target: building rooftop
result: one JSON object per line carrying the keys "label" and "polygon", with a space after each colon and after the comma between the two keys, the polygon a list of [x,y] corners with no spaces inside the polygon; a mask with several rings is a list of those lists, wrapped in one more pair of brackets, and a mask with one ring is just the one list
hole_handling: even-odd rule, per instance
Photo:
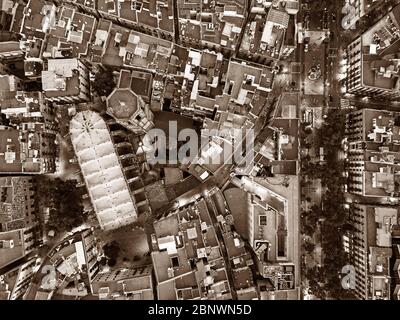
{"label": "building rooftop", "polygon": [[33,196],[29,190],[32,186],[29,181],[30,177],[13,177],[9,176],[7,177],[0,177],[0,188],[1,192],[0,209],[0,232],[9,231],[24,228],[28,224],[26,220],[26,206],[32,206],[33,202],[27,200],[32,200]]}
{"label": "building rooftop", "polygon": [[[153,115],[141,97],[137,93],[133,91],[132,86],[143,93],[146,92],[150,82],[143,81],[141,77],[139,81],[137,77],[149,75],[147,73],[139,72],[131,73],[126,70],[121,70],[117,88],[106,98],[107,109],[107,113],[113,117],[117,122],[135,132],[139,131],[146,132],[155,125],[152,123]],[[137,83],[142,82],[145,87],[147,82],[147,88],[140,87],[140,85],[134,85]],[[132,78],[135,74],[137,78]],[[139,89],[145,89],[144,91]]]}
{"label": "building rooftop", "polygon": [[93,205],[101,227],[105,230],[115,229],[134,222],[137,217],[137,211],[133,200],[130,194],[128,186],[123,174],[121,166],[115,151],[109,131],[105,122],[97,113],[90,111],[84,111],[79,113],[71,120],[70,127],[71,138],[88,190]]}
{"label": "building rooftop", "polygon": [[350,166],[354,165],[355,161],[363,161],[363,177],[361,181],[364,184],[362,190],[365,195],[376,196],[397,196],[399,190],[398,186],[400,165],[400,113],[390,111],[369,109],[364,109],[347,115],[346,126],[346,134],[349,145],[358,145],[363,148],[350,148],[348,152]]}
{"label": "building rooftop", "polygon": [[295,16],[290,16],[289,25],[288,23],[288,28],[286,29],[284,43],[287,46],[296,46],[297,42],[296,43],[297,31],[296,21],[294,17]]}
{"label": "building rooftop", "polygon": [[253,223],[250,227],[252,231],[251,233],[253,238],[249,240],[260,260],[266,262],[276,261],[280,257],[288,255],[285,251],[287,237],[284,232],[287,231],[286,218],[287,220],[287,214],[284,201],[278,198],[270,197],[266,200],[260,200],[256,197],[253,197],[251,214],[253,215]]}
{"label": "building rooftop", "polygon": [[129,24],[135,23],[141,26],[150,28],[172,34],[173,30],[173,4],[172,0],[160,0],[162,1],[151,0],[147,2],[139,2],[111,0],[97,0],[97,7],[99,11],[114,17],[119,17],[125,22]]}
{"label": "building rooftop", "polygon": [[277,25],[283,28],[287,28],[289,23],[289,15],[286,11],[282,10],[276,9],[273,7],[271,7],[268,12],[267,15],[267,22],[271,22],[275,25]]}
{"label": "building rooftop", "polygon": [[[152,258],[157,281],[159,298],[169,297],[173,299],[179,298],[188,299],[199,297],[214,299],[222,299],[231,298],[229,285],[223,259],[220,251],[216,233],[204,200],[200,200],[167,215],[154,223],[155,233],[157,241],[158,251],[152,251]],[[187,291],[190,286],[191,290]]]}
{"label": "building rooftop", "polygon": [[224,59],[222,54],[211,51],[206,49],[201,51],[185,48],[174,44],[168,68],[168,73],[175,76],[175,81],[167,81],[167,86],[170,86],[173,94],[171,107],[186,115],[190,116],[194,115],[203,116],[207,114],[211,116],[216,107],[220,107],[230,98],[222,96],[223,92],[222,77],[226,71],[228,64],[228,60]]}
{"label": "building rooftop", "polygon": [[400,217],[399,213],[397,208],[383,207],[375,207],[370,214],[368,217],[370,225],[374,226],[376,230],[371,230],[370,238],[374,238],[369,242],[380,247],[392,247],[392,234],[393,226],[398,225],[398,217]]}
{"label": "building rooftop", "polygon": [[3,104],[7,103],[7,101],[14,100],[16,95],[16,91],[21,89],[21,86],[20,81],[16,76],[10,75],[0,75],[0,100],[1,104],[0,106],[3,110],[4,109]]}
{"label": "building rooftop", "polygon": [[367,109],[363,109],[362,113],[363,127],[363,140],[367,142],[368,149],[375,150],[374,145],[380,145],[390,147],[391,143],[400,144],[400,112],[392,112],[384,110]]}
{"label": "building rooftop", "polygon": [[0,98],[1,112],[6,119],[7,126],[1,126],[0,131],[0,138],[3,142],[0,157],[0,171],[6,173],[36,173],[54,170],[48,166],[51,159],[55,159],[56,154],[55,135],[54,130],[57,126],[54,121],[54,117],[44,100],[41,92],[33,91],[29,92],[21,91],[21,86],[17,78],[11,76],[9,77],[0,77],[0,85],[4,84],[0,90]]}
{"label": "building rooftop", "polygon": [[131,84],[127,84],[133,92],[140,96],[145,100],[143,101],[149,101],[153,82],[152,74],[147,72],[132,71],[130,75],[127,80],[128,80],[127,83],[129,83],[129,79]]}
{"label": "building rooftop", "polygon": [[61,58],[70,57],[79,58],[87,55],[88,51],[88,47],[92,39],[96,22],[96,18],[79,12],[74,8],[66,6],[61,6],[59,10],[53,25],[51,26],[47,40],[47,46],[44,51],[43,56],[47,58]]}
{"label": "building rooftop", "polygon": [[399,17],[400,5],[399,5],[381,19],[361,36],[362,77],[362,84],[368,87],[377,88],[388,91],[398,91],[400,87],[399,79],[400,73],[400,65],[395,57],[400,47],[400,19]]}
{"label": "building rooftop", "polygon": [[21,30],[17,31],[29,37],[34,36],[39,38],[44,39],[45,34],[49,31],[50,27],[54,24],[56,16],[56,7],[53,3],[42,0],[29,0],[28,4],[23,8],[24,19],[22,20]]}
{"label": "building rooftop", "polygon": [[138,101],[139,97],[131,90],[126,88],[122,89],[120,88],[114,90],[107,99],[107,103],[108,107],[111,111],[114,117],[121,119],[129,120],[139,108],[138,104],[140,103]]}
{"label": "building rooftop", "polygon": [[399,208],[392,206],[382,206],[357,204],[353,203],[352,206],[359,213],[359,217],[363,220],[359,226],[354,236],[360,237],[361,243],[355,242],[354,245],[362,251],[364,256],[361,261],[365,261],[365,269],[362,271],[368,284],[365,294],[374,299],[386,299],[390,296],[390,292],[389,288],[391,280],[391,267],[390,260],[393,253],[392,238],[399,226]]}
{"label": "building rooftop", "polygon": [[298,119],[278,119],[278,118],[273,121],[273,127],[279,128],[278,143],[277,148],[278,146],[278,150],[277,160],[297,160],[299,157],[298,152],[299,154],[299,143],[298,139],[299,121]]}
{"label": "building rooftop", "polygon": [[245,267],[244,268],[236,269],[233,270],[233,276],[235,288],[236,290],[240,290],[248,288],[253,286],[254,285],[252,273],[250,269],[251,268]]}
{"label": "building rooftop", "polygon": [[[400,174],[396,171],[394,173],[394,168],[389,165],[379,165],[373,164],[365,171],[363,172],[364,188],[364,195],[385,197],[386,196],[398,196],[400,189],[399,185],[400,179]],[[374,165],[373,169],[371,166]]]}
{"label": "building rooftop", "polygon": [[16,41],[3,41],[5,42],[0,42],[0,53],[4,53],[8,52],[19,51],[21,50],[20,46],[20,42]]}
{"label": "building rooftop", "polygon": [[121,269],[115,270],[105,273],[98,273],[91,283],[93,294],[98,295],[100,299],[120,299],[124,297],[128,299],[139,300],[153,300],[152,271],[152,266],[143,266],[130,269]]}
{"label": "building rooftop", "polygon": [[296,15],[299,9],[299,5],[298,1],[278,1],[274,5],[261,1],[259,2],[253,1],[252,4],[249,22],[246,27],[240,46],[240,50],[243,55],[261,57],[266,59],[266,61],[273,61],[279,59],[282,49],[284,43],[290,46],[295,45],[294,34],[295,29],[294,20],[294,15]]}
{"label": "building rooftop", "polygon": [[242,105],[251,103],[255,93],[257,90],[262,91],[269,92],[271,89],[273,77],[271,70],[267,67],[238,60],[231,60],[228,68],[224,93],[230,95],[232,100],[237,104]]}
{"label": "building rooftop", "polygon": [[232,188],[224,190],[224,196],[226,200],[229,209],[234,219],[235,230],[240,234],[243,239],[247,240],[248,238],[249,219],[246,219],[250,213],[250,209],[247,204],[248,196],[247,192],[239,188]]}
{"label": "building rooftop", "polygon": [[43,167],[42,167],[40,151],[40,133],[32,131],[21,131],[10,127],[0,126],[0,172],[7,173],[38,173],[42,171]]}
{"label": "building rooftop", "polygon": [[[241,179],[235,178],[232,181],[235,185],[251,194],[249,205],[249,211],[252,218],[248,228],[248,240],[258,258],[257,264],[261,274],[266,278],[271,278],[271,274],[279,275],[279,277],[272,277],[275,283],[274,288],[281,290],[287,283],[290,288],[299,286],[299,261],[296,253],[297,243],[296,235],[297,233],[298,209],[296,193],[298,186],[296,182],[297,178],[293,177],[294,181],[288,182],[287,187],[283,187],[281,178],[267,178],[242,176]],[[285,260],[285,265],[279,263]],[[269,180],[273,179],[276,183]]]}
{"label": "building rooftop", "polygon": [[282,115],[288,118],[280,118],[279,113],[279,107],[275,113],[275,119],[272,124],[272,127],[265,127],[258,135],[254,144],[254,151],[255,155],[252,163],[243,168],[237,169],[241,172],[254,176],[259,175],[264,176],[268,176],[270,171],[273,175],[282,174],[296,175],[298,171],[298,151],[299,147],[298,138],[298,132],[299,120],[290,116],[296,114],[296,105],[286,105],[281,107]]}
{"label": "building rooftop", "polygon": [[370,247],[369,262],[369,269],[371,276],[371,291],[372,299],[375,300],[385,299],[386,300],[390,299],[390,258],[392,255],[392,248]]}
{"label": "building rooftop", "polygon": [[400,10],[400,6],[398,4],[392,11],[387,14],[361,36],[362,41],[362,45],[370,47],[374,50],[379,54],[384,53],[386,49],[399,40],[400,36],[400,18],[399,14]]}
{"label": "building rooftop", "polygon": [[47,59],[47,70],[42,71],[42,87],[44,92],[47,97],[70,96],[78,95],[80,91],[79,86],[79,64],[78,59],[74,58],[70,59]]}
{"label": "building rooftop", "polygon": [[10,270],[0,276],[0,300],[15,300],[20,299],[25,293],[31,281],[34,272],[37,267],[36,262],[36,257],[32,257],[26,260],[11,267]]}
{"label": "building rooftop", "polygon": [[200,1],[178,1],[178,15],[179,19],[180,33],[184,39],[198,41],[211,45],[215,45],[232,50],[235,48],[241,29],[245,20],[247,1],[243,0],[216,0],[218,1],[205,3]]}
{"label": "building rooftop", "polygon": [[96,6],[96,0],[68,0],[65,2],[69,2],[80,5],[90,8],[94,9]]}
{"label": "building rooftop", "polygon": [[14,6],[14,2],[11,0],[2,0],[0,3],[0,10],[5,12],[7,13],[11,13],[12,9]]}
{"label": "building rooftop", "polygon": [[17,260],[21,258],[25,255],[24,240],[23,233],[23,229],[16,230],[4,232],[0,232],[0,268],[4,267]]}
{"label": "building rooftop", "polygon": [[99,19],[97,26],[94,33],[94,36],[91,47],[91,52],[92,56],[91,57],[92,61],[96,63],[100,63],[103,55],[104,55],[107,47],[107,42],[112,26],[112,22],[104,19]]}
{"label": "building rooftop", "polygon": [[399,66],[397,62],[383,59],[377,59],[376,56],[370,55],[364,55],[363,60],[363,83],[365,86],[374,87],[380,88],[392,91],[399,91],[400,85],[398,79],[400,75],[400,71]]}
{"label": "building rooftop", "polygon": [[[107,34],[96,32],[95,43],[105,46],[101,53],[102,58],[101,62],[107,65],[120,66],[124,65],[129,66],[143,68],[143,70],[155,70],[161,73],[166,73],[168,66],[168,62],[171,54],[173,43],[168,41],[154,37],[112,24],[111,28]],[[96,52],[97,53],[96,60],[98,60],[98,55],[101,51],[97,49]],[[104,30],[104,23],[101,29]]]}

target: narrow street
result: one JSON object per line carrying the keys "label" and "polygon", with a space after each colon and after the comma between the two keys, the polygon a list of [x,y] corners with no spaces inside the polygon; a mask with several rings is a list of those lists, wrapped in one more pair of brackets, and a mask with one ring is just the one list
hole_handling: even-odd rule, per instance
{"label": "narrow street", "polygon": [[239,52],[240,47],[242,42],[243,36],[246,30],[246,26],[249,24],[250,18],[251,13],[250,15],[252,1],[247,0],[247,8],[246,10],[247,14],[245,18],[245,22],[243,24],[244,27],[242,28],[238,38],[237,44],[236,44],[234,53],[234,57],[237,57]]}
{"label": "narrow street", "polygon": [[221,250],[225,263],[227,271],[227,275],[231,289],[233,299],[237,301],[237,296],[236,292],[234,288],[234,282],[232,270],[231,265],[224,242],[223,236],[220,228],[219,223],[216,218],[218,211],[210,197],[205,197],[206,201],[209,212],[215,229],[220,246]]}
{"label": "narrow street", "polygon": [[179,31],[180,33],[179,26],[179,19],[177,5],[177,0],[173,0],[173,6],[174,16],[173,21],[174,19],[174,41],[176,44],[180,44],[180,36]]}
{"label": "narrow street", "polygon": [[341,39],[340,35],[342,31],[339,22],[341,18],[341,12],[340,5],[338,5],[339,0],[334,0],[333,3],[332,11],[334,15],[329,17],[329,22],[330,36],[329,40],[327,44],[328,54],[327,64],[328,76],[327,80],[329,85],[328,84],[329,91],[328,89],[327,103],[329,107],[340,107],[341,89],[341,84],[339,78],[339,71],[341,58],[343,53]]}
{"label": "narrow street", "polygon": [[52,264],[50,262],[51,257],[57,247],[63,244],[72,239],[76,240],[80,237],[78,237],[79,233],[77,234],[72,234],[60,239],[56,242],[53,241],[44,247],[41,251],[39,257],[41,258],[41,262],[40,266],[37,271],[34,275],[30,285],[27,291],[24,296],[24,300],[34,300],[37,292],[40,288],[42,280],[46,275],[48,270],[43,269],[46,267],[52,267]]}
{"label": "narrow street", "polygon": [[[311,145],[311,149],[305,149],[307,154],[311,155],[311,160],[319,159],[319,148],[313,148],[314,141],[318,139],[315,129],[321,127],[323,120],[322,115],[326,114],[328,108],[338,105],[340,101],[340,93],[339,84],[336,78],[338,62],[338,49],[340,45],[335,35],[339,34],[338,20],[340,19],[340,10],[336,0],[333,3],[325,1],[323,3],[307,2],[307,5],[303,6],[300,14],[304,27],[306,26],[304,33],[308,37],[307,41],[309,49],[306,50],[305,44],[299,44],[298,56],[302,67],[301,73],[302,85],[301,90],[302,112],[311,112],[313,121],[312,122]],[[301,260],[300,265],[302,265],[301,276],[301,280],[303,288],[308,288],[308,279],[304,276],[307,270],[321,263],[321,252],[314,251],[314,254],[307,253],[304,246],[307,240],[314,244],[317,248],[321,248],[320,239],[317,231],[311,238],[299,232],[299,256]],[[300,199],[300,212],[308,212],[313,205],[320,206],[321,204],[322,188],[320,179],[311,180],[305,176],[301,177],[306,185],[301,188],[303,188]],[[308,73],[311,67],[316,65],[321,65],[321,78],[316,81],[312,81],[308,79]],[[306,223],[304,217],[300,219],[300,224]],[[329,29],[324,29],[324,23],[327,23]],[[304,141],[302,148],[305,148]],[[327,21],[324,21],[324,16]]]}

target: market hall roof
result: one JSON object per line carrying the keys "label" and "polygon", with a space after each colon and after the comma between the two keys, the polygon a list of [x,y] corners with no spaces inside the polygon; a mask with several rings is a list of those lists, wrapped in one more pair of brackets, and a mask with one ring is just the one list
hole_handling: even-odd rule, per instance
{"label": "market hall roof", "polygon": [[104,120],[96,113],[92,111],[84,111],[79,113],[71,120],[70,127],[71,138],[87,187],[93,206],[102,229],[107,230],[115,229],[134,222],[137,217],[137,211],[133,200],[130,194],[128,185],[126,181],[107,126]]}

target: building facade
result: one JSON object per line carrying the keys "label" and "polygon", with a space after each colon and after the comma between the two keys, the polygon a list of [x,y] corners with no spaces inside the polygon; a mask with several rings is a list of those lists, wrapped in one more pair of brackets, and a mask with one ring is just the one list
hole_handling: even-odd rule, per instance
{"label": "building facade", "polygon": [[364,196],[373,197],[378,197],[387,199],[399,197],[400,165],[399,167],[400,155],[400,113],[370,109],[363,109],[346,114],[346,122],[347,156],[345,164],[348,177],[348,192]]}
{"label": "building facade", "polygon": [[391,279],[390,260],[392,253],[392,229],[395,224],[397,226],[399,213],[396,207],[371,206],[367,205],[352,203],[350,206],[350,222],[353,228],[348,232],[344,238],[344,247],[349,256],[351,264],[355,271],[354,292],[357,298],[368,300],[372,299],[377,300],[381,299],[386,300],[390,300],[390,283]]}
{"label": "building facade", "polygon": [[58,157],[58,148],[56,144],[56,137],[58,130],[58,125],[55,120],[55,113],[53,108],[47,104],[41,92],[27,92],[18,90],[18,87],[11,88],[9,85],[7,90],[0,95],[1,109],[4,119],[3,123],[0,127],[0,139],[5,142],[1,145],[0,166],[0,172],[14,174],[18,173],[29,174],[51,173],[56,171],[56,161]]}
{"label": "building facade", "polygon": [[32,279],[34,275],[38,268],[37,262],[35,256],[20,265],[5,273],[0,276],[0,300],[14,300],[21,299],[28,289]]}
{"label": "building facade", "polygon": [[389,13],[383,17],[380,21],[347,46],[347,73],[345,83],[347,89],[347,93],[351,94],[367,96],[375,98],[392,100],[400,97],[400,84],[399,80],[400,70],[399,61],[396,57],[396,53],[400,46],[398,39],[400,38],[400,4]]}
{"label": "building facade", "polygon": [[134,268],[113,270],[105,273],[99,273],[93,280],[91,284],[93,294],[100,297],[98,299],[127,300],[154,300],[153,292],[152,267],[151,265],[146,265],[144,266],[139,266]]}
{"label": "building facade", "polygon": [[1,199],[0,206],[0,269],[8,266],[36,250],[39,238],[38,220],[36,211],[34,189],[32,178],[28,177],[9,176],[0,178]]}
{"label": "building facade", "polygon": [[155,233],[154,247],[151,255],[154,268],[159,300],[195,300],[199,299],[220,300],[226,300],[233,299],[225,262],[221,250],[221,246],[204,199],[198,201],[200,202],[191,203],[174,211],[169,212],[154,223]]}

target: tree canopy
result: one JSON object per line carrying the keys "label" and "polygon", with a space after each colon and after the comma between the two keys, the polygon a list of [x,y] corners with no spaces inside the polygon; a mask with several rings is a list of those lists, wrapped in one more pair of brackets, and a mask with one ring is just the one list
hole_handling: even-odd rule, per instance
{"label": "tree canopy", "polygon": [[39,201],[42,205],[51,207],[49,219],[47,223],[48,230],[55,230],[58,232],[68,232],[84,223],[87,218],[83,211],[83,207],[80,193],[76,186],[76,181],[72,180],[64,181],[58,178],[54,180],[46,179],[37,183],[37,194],[41,196]]}
{"label": "tree canopy", "polygon": [[100,69],[95,75],[95,79],[92,83],[91,85],[93,90],[100,96],[109,96],[115,88],[116,84],[114,80],[113,72],[112,69],[107,68],[106,70]]}
{"label": "tree canopy", "polygon": [[111,242],[106,244],[103,248],[104,253],[107,258],[107,262],[110,267],[116,266],[115,265],[119,256],[120,250],[120,246],[118,242],[117,241],[113,241]]}
{"label": "tree canopy", "polygon": [[[347,182],[343,176],[344,166],[344,162],[338,157],[338,153],[342,152],[342,144],[345,134],[345,112],[331,109],[328,113],[324,123],[321,128],[316,131],[314,143],[314,148],[323,147],[326,154],[325,163],[314,163],[307,161],[302,161],[302,174],[310,179],[321,179],[322,188],[322,201],[321,206],[313,205],[309,211],[303,213],[303,222],[302,231],[311,237],[315,230],[315,224],[320,224],[322,238],[323,264],[318,270],[307,270],[306,275],[309,282],[310,290],[319,298],[324,299],[328,296],[337,299],[348,298],[350,293],[342,288],[340,276],[342,268],[348,263],[348,257],[344,250],[342,239],[345,232],[351,228],[349,225],[349,212],[344,206],[344,196],[343,185]],[[305,251],[312,251],[312,247],[309,243]]]}

